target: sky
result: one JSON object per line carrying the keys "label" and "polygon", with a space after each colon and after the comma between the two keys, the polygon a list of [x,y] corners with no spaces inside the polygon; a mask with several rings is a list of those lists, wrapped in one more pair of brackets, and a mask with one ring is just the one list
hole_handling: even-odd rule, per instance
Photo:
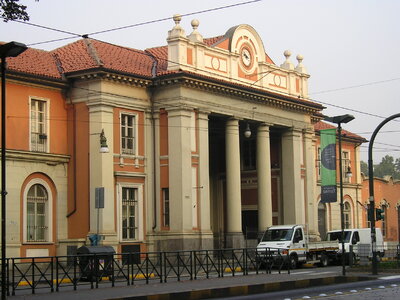
{"label": "sky", "polygon": [[[88,34],[92,38],[140,50],[165,45],[168,32],[175,25],[171,17],[175,14],[194,14],[182,17],[181,25],[189,35],[192,30],[190,23],[194,19],[198,19],[200,23],[198,30],[205,38],[223,35],[229,28],[241,24],[249,24],[257,31],[263,41],[267,53],[278,66],[285,61],[283,53],[288,48],[292,53],[291,61],[296,64],[296,54],[304,55],[303,63],[311,76],[309,80],[309,97],[327,107],[322,113],[329,116],[351,114],[356,118],[342,127],[369,140],[372,134],[379,124],[392,115],[400,113],[400,96],[398,92],[400,85],[400,20],[398,16],[400,0],[264,0],[233,6],[251,0],[149,0],[145,1],[131,0],[20,0],[21,4],[28,5],[29,23],[0,22],[0,41],[19,41],[37,49],[52,50],[77,40],[76,35]],[[373,149],[373,163],[379,163],[386,154],[400,159],[400,117],[384,125],[376,136]],[[368,142],[360,146],[361,160],[368,161]],[[126,28],[105,33],[94,33],[121,27]],[[231,5],[232,7],[211,10]],[[44,27],[57,29],[57,32]],[[63,39],[57,42],[47,41]]]}

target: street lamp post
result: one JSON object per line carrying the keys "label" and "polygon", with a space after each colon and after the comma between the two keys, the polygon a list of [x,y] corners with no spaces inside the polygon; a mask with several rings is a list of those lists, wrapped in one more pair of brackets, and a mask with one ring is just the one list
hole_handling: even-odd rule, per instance
{"label": "street lamp post", "polygon": [[338,124],[338,133],[339,155],[339,167],[340,187],[339,185],[340,193],[340,204],[341,226],[341,243],[342,253],[341,257],[342,263],[342,274],[344,277],[346,273],[345,268],[345,259],[344,226],[344,213],[343,190],[343,179],[342,156],[342,130],[341,123],[347,123],[353,120],[354,116],[347,114],[333,117],[325,117],[325,120],[334,123]]}
{"label": "street lamp post", "polygon": [[381,128],[387,123],[392,120],[400,117],[400,112],[387,118],[379,124],[372,134],[369,144],[368,149],[368,169],[369,191],[369,209],[368,214],[370,218],[371,237],[372,245],[371,244],[372,252],[372,274],[377,276],[378,272],[378,265],[376,247],[376,235],[375,212],[374,187],[374,181],[373,158],[373,146],[376,136]]}
{"label": "street lamp post", "polygon": [[1,102],[1,298],[2,300],[6,299],[6,281],[7,277],[6,274],[6,197],[7,193],[6,188],[6,57],[15,57],[24,52],[27,48],[27,46],[21,43],[15,42],[10,42],[5,44],[0,45],[1,69],[1,89],[2,93]]}

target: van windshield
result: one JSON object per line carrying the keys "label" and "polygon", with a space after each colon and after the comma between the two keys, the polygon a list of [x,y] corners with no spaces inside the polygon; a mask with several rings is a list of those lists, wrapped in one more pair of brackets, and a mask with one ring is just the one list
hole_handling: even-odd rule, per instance
{"label": "van windshield", "polygon": [[264,234],[262,240],[262,242],[275,241],[290,241],[292,237],[293,231],[293,229],[268,229]]}
{"label": "van windshield", "polygon": [[[341,242],[342,231],[338,231],[336,232],[331,232],[327,233],[327,241],[337,241]],[[350,241],[351,231],[344,231],[345,239],[344,237],[344,242],[347,243]]]}

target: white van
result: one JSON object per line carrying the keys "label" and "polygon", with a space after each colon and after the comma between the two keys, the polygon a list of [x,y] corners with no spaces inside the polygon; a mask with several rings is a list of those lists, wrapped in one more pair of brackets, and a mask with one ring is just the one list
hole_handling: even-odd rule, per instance
{"label": "white van", "polygon": [[[345,253],[347,257],[350,250],[350,245],[352,245],[354,254],[356,259],[358,259],[361,257],[365,257],[372,258],[372,251],[371,228],[360,228],[356,229],[344,229],[344,239]],[[376,250],[378,257],[384,257],[384,246],[382,233],[380,228],[376,228]],[[341,230],[328,231],[326,241],[334,241],[336,240],[340,242],[338,254],[340,256],[342,251],[341,242]]]}

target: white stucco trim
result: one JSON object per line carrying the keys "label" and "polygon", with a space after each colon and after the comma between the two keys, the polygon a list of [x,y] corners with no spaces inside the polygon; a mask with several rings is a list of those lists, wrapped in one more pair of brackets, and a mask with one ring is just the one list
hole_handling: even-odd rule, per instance
{"label": "white stucco trim", "polygon": [[[136,242],[144,240],[144,220],[145,216],[144,213],[143,188],[144,184],[128,183],[118,183],[117,186],[117,230],[118,238],[120,242]],[[137,215],[138,221],[138,237],[135,239],[122,239],[122,210],[122,188],[137,188],[138,206],[138,210]]]}

